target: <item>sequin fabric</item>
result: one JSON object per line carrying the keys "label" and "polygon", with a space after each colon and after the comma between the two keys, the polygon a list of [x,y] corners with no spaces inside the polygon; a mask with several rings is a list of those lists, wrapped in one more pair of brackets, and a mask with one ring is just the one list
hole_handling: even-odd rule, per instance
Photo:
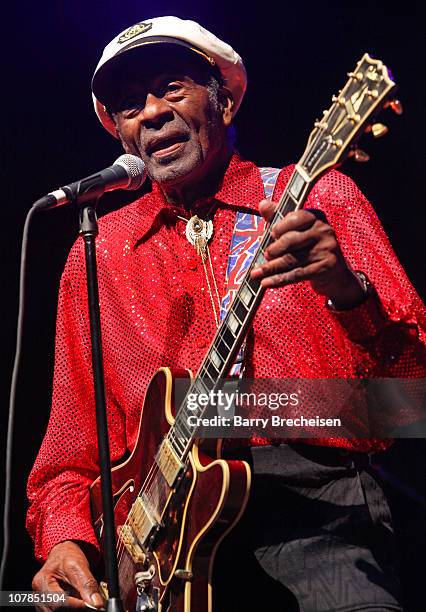
{"label": "sequin fabric", "polygon": [[[139,200],[101,219],[97,248],[106,391],[112,462],[134,447],[146,386],[159,366],[189,368],[196,372],[214,335],[216,326],[205,274],[198,256],[185,237],[184,211],[167,205],[157,184],[150,193]],[[247,348],[246,377],[268,377],[345,378],[371,376],[425,377],[425,315],[421,303],[396,258],[374,211],[352,181],[334,170],[321,179],[311,193],[307,207],[322,209],[335,229],[342,248],[353,268],[365,271],[378,291],[380,302],[374,296],[350,312],[334,312],[326,308],[324,298],[316,294],[307,283],[267,291],[253,325]],[[28,482],[29,507],[27,526],[34,540],[36,557],[43,560],[55,544],[71,538],[97,544],[90,517],[88,487],[98,474],[97,448],[83,243],[80,238],[71,250],[61,281],[58,310],[53,401],[47,432]],[[219,292],[223,295],[226,268],[236,211],[254,211],[263,197],[263,185],[257,167],[235,155],[231,160],[219,192],[215,195],[214,232],[209,249]],[[361,450],[386,448],[388,440],[326,439],[313,442]],[[293,167],[282,170],[273,197],[278,200]],[[212,208],[212,198],[193,206],[199,215]],[[252,440],[253,445],[266,440]]]}

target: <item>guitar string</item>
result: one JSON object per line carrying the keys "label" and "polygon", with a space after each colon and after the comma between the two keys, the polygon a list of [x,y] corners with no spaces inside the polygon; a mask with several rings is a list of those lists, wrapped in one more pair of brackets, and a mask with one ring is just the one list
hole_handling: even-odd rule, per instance
{"label": "guitar string", "polygon": [[[150,493],[149,485],[152,489],[152,482],[160,473],[162,478],[164,478],[157,463],[154,463],[151,467],[139,492],[126,519],[124,525],[127,525],[130,520],[134,519],[137,498],[143,493],[146,493],[145,497],[152,503],[153,499]],[[165,488],[161,491],[161,484],[166,484],[160,480],[156,484],[160,486],[157,486],[157,491],[160,487],[160,493],[159,500],[164,504],[170,491],[165,489]],[[120,555],[119,561],[121,560],[122,554],[126,547],[122,538],[120,538],[118,543],[117,550]],[[174,437],[173,428],[171,428],[166,437]],[[187,445],[184,445],[185,450]],[[185,453],[181,452],[182,456]]]}
{"label": "guitar string", "polygon": [[[167,500],[169,491],[161,488],[162,481],[156,479],[160,472],[158,464],[154,462],[139,492],[137,498],[142,493],[146,492],[146,498],[152,501],[153,499],[152,495],[153,487],[152,483],[154,478],[157,480],[157,490],[160,489],[158,499],[163,505]],[[124,542],[120,541],[121,547],[119,563],[120,565],[122,561],[123,553],[125,550]],[[269,231],[262,241],[259,249],[263,254],[263,244],[270,238]],[[126,521],[125,525],[131,517],[132,519],[133,517],[136,499]],[[173,439],[174,433],[172,427],[166,436],[170,439]],[[185,451],[192,441],[191,436],[186,445]],[[283,194],[283,203],[285,203],[285,194]],[[162,472],[160,477],[164,478]],[[204,361],[200,369],[201,370],[204,364]],[[129,557],[125,557],[126,560]]]}
{"label": "guitar string", "polygon": [[[141,492],[146,492],[146,497],[152,501],[153,501],[152,490],[153,492],[153,482],[155,477],[155,482],[158,493],[157,497],[157,501],[164,505],[167,499],[169,492],[160,485],[164,484],[162,473],[160,481],[158,478],[160,470],[157,464],[154,464],[151,469],[144,484],[141,488]],[[173,439],[174,435],[174,431],[170,429],[167,435],[168,439]],[[122,546],[122,550],[119,562],[121,566],[123,553],[126,547]],[[192,435],[185,446],[185,451],[190,444]],[[130,515],[134,514],[134,508],[130,514]],[[128,560],[128,557],[124,558]],[[152,505],[157,505],[158,503]]]}
{"label": "guitar string", "polygon": [[[139,497],[141,493],[145,493],[145,496],[151,503],[154,508],[160,504],[165,504],[170,493],[170,489],[163,480],[164,476],[160,470],[158,464],[154,463],[148,473],[144,483],[141,488],[137,497]],[[136,499],[130,511],[125,523],[125,525],[131,520],[138,518],[137,512],[135,510],[139,511],[139,518],[142,516],[141,514],[142,510],[136,508]],[[195,431],[191,431],[189,438],[185,436],[184,452],[181,452],[182,458],[190,445],[191,440]],[[119,561],[121,561],[125,546],[122,538],[121,537],[118,545]],[[173,442],[175,438],[174,426],[169,431],[166,437]],[[153,479],[156,479],[154,483],[155,487],[156,498],[155,501],[152,494],[153,488]],[[157,478],[160,474],[160,480]]]}
{"label": "guitar string", "polygon": [[[153,481],[154,477],[157,482],[156,482],[159,501],[165,502],[167,498],[168,491],[167,491],[161,487],[161,479],[159,482],[157,479],[159,472],[158,464],[154,464],[151,468],[143,485],[140,492],[146,492],[146,496],[152,503],[153,499],[152,493],[153,489]],[[167,435],[170,441],[174,439],[174,432],[172,428]],[[188,441],[187,439],[184,449],[186,450],[191,440],[191,435]],[[130,514],[132,519],[135,513],[134,505]]]}
{"label": "guitar string", "polygon": [[[153,479],[160,475],[163,480],[164,476],[156,462],[151,467],[141,488],[137,496],[138,497],[143,493],[145,493],[145,497],[152,502],[154,501],[152,495],[148,487],[151,486],[151,491]],[[162,479],[156,481],[156,488],[159,493],[157,501],[164,505],[171,490],[172,489],[160,486],[166,484]],[[120,537],[117,548],[117,552],[119,556],[119,565],[121,562],[123,554],[126,549],[124,542]],[[136,498],[124,524],[127,525],[130,520],[137,519],[135,510],[136,506]],[[166,437],[173,439],[174,432],[172,427]],[[186,451],[188,445],[187,443],[184,447]],[[151,503],[154,507],[159,504]],[[191,438],[187,439],[189,443]],[[142,516],[140,513],[139,518]],[[182,459],[184,454],[182,453]]]}
{"label": "guitar string", "polygon": [[[158,501],[164,504],[167,500],[167,497],[169,493],[166,489],[161,487],[162,481],[157,479],[159,472],[158,464],[154,464],[151,468],[143,485],[141,488],[140,493],[145,491],[148,498],[153,502],[152,491],[153,487],[152,482],[155,477],[158,494]],[[187,441],[185,437],[184,449],[187,450],[190,445],[194,432],[187,432],[191,434]],[[166,436],[173,441],[174,437],[174,430],[172,427]],[[129,514],[129,518],[135,514],[134,509],[134,503],[132,510]],[[122,546],[122,550],[124,550],[125,546]]]}

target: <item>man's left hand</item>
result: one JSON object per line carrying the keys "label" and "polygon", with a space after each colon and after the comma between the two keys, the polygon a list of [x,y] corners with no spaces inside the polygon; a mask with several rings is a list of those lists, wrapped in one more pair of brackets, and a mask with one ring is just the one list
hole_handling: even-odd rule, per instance
{"label": "man's left hand", "polygon": [[[276,223],[271,231],[274,241],[265,251],[266,263],[254,269],[251,274],[252,278],[262,279],[261,284],[263,288],[277,287],[309,280],[314,290],[332,301],[333,305],[339,309],[348,309],[361,302],[364,296],[364,291],[358,278],[344,258],[334,231],[325,218],[321,220],[311,211],[300,209],[286,215],[284,219]],[[259,206],[259,211],[268,223],[272,220],[276,205],[269,200],[263,200]]]}

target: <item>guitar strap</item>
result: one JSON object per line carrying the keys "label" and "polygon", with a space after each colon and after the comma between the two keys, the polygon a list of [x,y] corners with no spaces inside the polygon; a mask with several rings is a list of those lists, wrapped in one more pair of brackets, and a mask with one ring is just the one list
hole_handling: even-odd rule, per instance
{"label": "guitar strap", "polygon": [[[226,275],[224,296],[221,303],[220,320],[224,318],[238,290],[244,276],[252,261],[258,247],[266,225],[265,220],[260,215],[243,212],[237,212],[231,244]],[[280,169],[266,167],[259,168],[266,198],[272,197]],[[243,375],[243,364],[246,341],[244,341],[229,375],[239,377]]]}

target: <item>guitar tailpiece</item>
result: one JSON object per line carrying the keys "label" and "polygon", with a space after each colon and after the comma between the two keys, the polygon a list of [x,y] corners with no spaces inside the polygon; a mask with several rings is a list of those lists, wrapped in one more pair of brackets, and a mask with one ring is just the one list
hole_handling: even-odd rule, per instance
{"label": "guitar tailpiece", "polygon": [[139,588],[145,589],[147,583],[151,582],[151,581],[155,574],[155,567],[153,564],[146,570],[137,572],[134,577],[136,587]]}
{"label": "guitar tailpiece", "polygon": [[135,608],[137,612],[141,612],[152,611],[156,612],[158,609],[158,607],[154,601],[146,593],[138,594]]}
{"label": "guitar tailpiece", "polygon": [[152,596],[148,595],[145,591],[145,585],[142,587],[138,585],[137,588],[137,599],[135,608],[136,612],[144,612],[149,611],[158,612],[159,588],[152,588]]}

